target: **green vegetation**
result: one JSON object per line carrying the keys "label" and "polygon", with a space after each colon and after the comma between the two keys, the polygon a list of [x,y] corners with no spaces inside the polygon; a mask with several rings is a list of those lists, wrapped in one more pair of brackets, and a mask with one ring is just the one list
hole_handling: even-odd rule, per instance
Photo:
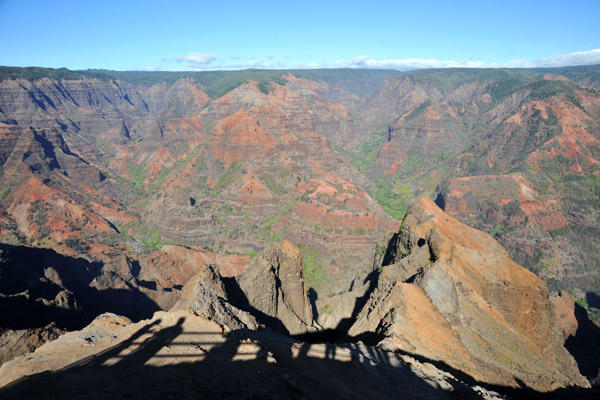
{"label": "green vegetation", "polygon": [[570,101],[577,107],[581,110],[585,112],[586,111],[582,104],[581,104],[576,96],[572,93],[568,93],[567,95],[567,99]]}
{"label": "green vegetation", "polygon": [[95,242],[106,245],[106,246],[113,247],[117,246],[124,241],[124,237],[118,233],[112,232],[102,232],[97,234],[86,234],[85,239],[90,242]]}
{"label": "green vegetation", "polygon": [[386,141],[386,134],[384,130],[379,130],[372,134],[370,139],[360,143],[355,151],[342,148],[338,148],[339,151],[343,153],[354,166],[361,172],[365,172],[366,168],[375,160],[379,149]]}
{"label": "green vegetation", "polygon": [[425,159],[423,155],[421,154],[411,154],[406,161],[404,167],[404,173],[408,175],[411,175],[419,171],[423,166]]}
{"label": "green vegetation", "polygon": [[253,250],[251,251],[249,251],[244,254],[252,259],[255,258],[258,254],[259,253]]}
{"label": "green vegetation", "polygon": [[156,249],[160,249],[163,245],[160,240],[160,231],[158,227],[152,227],[144,232],[140,237],[139,235],[139,240],[147,246]]}
{"label": "green vegetation", "polygon": [[574,90],[577,86],[562,81],[539,79],[539,77],[533,76],[529,77],[522,77],[500,80],[490,85],[488,89],[494,104],[499,103],[507,97],[520,90],[530,90],[529,97],[533,100],[543,100],[556,95]]}
{"label": "green vegetation", "polygon": [[576,166],[577,160],[559,154],[552,160],[541,160],[537,163],[544,174],[537,174],[526,171],[536,190],[543,194],[547,194],[550,187],[565,194],[565,206],[570,208],[564,211],[573,211],[578,208],[586,208],[591,207],[600,208],[600,176],[594,174],[586,175],[577,175],[571,172]]}
{"label": "green vegetation", "polygon": [[286,191],[285,187],[277,181],[277,179],[272,176],[268,175],[267,176],[261,177],[261,178],[273,195],[280,196],[285,195]]}
{"label": "green vegetation", "polygon": [[558,124],[558,118],[552,109],[553,108],[547,107],[546,106],[547,119],[545,120],[545,124],[549,126],[554,126]]}
{"label": "green vegetation", "polygon": [[135,187],[141,190],[143,190],[143,181],[146,179],[147,175],[147,171],[146,167],[142,164],[138,164],[130,168],[129,174]]}
{"label": "green vegetation", "polygon": [[0,201],[4,200],[10,193],[11,192],[11,188],[8,186],[4,186],[0,187]]}
{"label": "green vegetation", "polygon": [[[150,183],[150,187],[152,191],[159,189],[165,181],[169,177],[177,175],[183,168],[187,164],[195,157],[199,155],[203,151],[200,149],[198,149],[183,157],[178,159],[173,165],[160,171],[154,179]],[[202,159],[198,160],[198,164],[202,165]]]}
{"label": "green vegetation", "polygon": [[439,156],[440,160],[443,161],[449,160],[454,154],[453,150],[447,149],[441,152]]}
{"label": "green vegetation", "polygon": [[270,93],[272,86],[270,82],[260,82],[258,85],[259,90],[264,94],[268,95]]}
{"label": "green vegetation", "polygon": [[[42,228],[45,227],[45,223],[47,222],[47,212],[46,203],[42,200],[37,200],[30,203],[28,219],[31,223],[36,224],[40,229],[40,234]],[[43,237],[47,235],[42,234]]]}
{"label": "green vegetation", "polygon": [[[443,92],[447,92],[466,82],[490,80],[497,81],[513,81],[507,87],[501,88],[495,93],[509,95],[520,88],[523,82],[530,82],[540,78],[546,73],[558,74],[566,76],[576,82],[585,79],[600,80],[600,69],[596,66],[579,66],[573,67],[526,69],[505,69],[499,68],[485,69],[455,68],[418,70],[403,73],[393,70],[355,69],[267,70],[254,69],[233,71],[186,71],[182,72],[166,71],[117,71],[94,69],[72,71],[65,68],[56,69],[35,67],[0,67],[0,81],[8,79],[23,79],[34,81],[45,77],[57,80],[77,80],[93,78],[105,81],[116,79],[134,84],[152,85],[163,82],[171,85],[181,78],[190,78],[203,86],[206,93],[212,98],[219,97],[250,80],[258,82],[261,91],[268,94],[268,84],[273,83],[283,85],[287,82],[282,77],[289,72],[297,77],[326,82],[331,85],[341,87],[361,97],[372,95],[379,84],[389,77],[395,76],[399,79],[408,79],[428,81],[434,84]],[[509,90],[510,85],[515,90]]]}
{"label": "green vegetation", "polygon": [[83,253],[89,249],[89,245],[83,240],[77,237],[73,236],[69,236],[68,238],[63,241],[63,244],[70,248],[71,248],[80,253]]}
{"label": "green vegetation", "polygon": [[154,227],[148,227],[142,220],[138,219],[138,220],[130,222],[120,227],[119,228],[119,232],[127,237],[129,236],[127,233],[128,230],[132,230],[134,232],[135,238],[149,248],[154,249],[158,249],[162,248],[163,244],[161,241],[160,228],[156,226]]}
{"label": "green vegetation", "polygon": [[565,76],[570,79],[577,82],[587,78],[593,81],[597,81],[600,80],[600,68],[598,68],[598,65],[588,65],[584,66],[575,66],[552,68],[546,68],[538,70],[543,73],[548,73],[557,74]]}
{"label": "green vegetation", "polygon": [[556,80],[547,80],[538,80],[526,86],[531,90],[530,97],[534,100],[544,100],[562,93],[570,92],[577,87],[573,85],[562,81]]}
{"label": "green vegetation", "polygon": [[321,307],[318,311],[317,320],[318,320],[325,316],[326,315],[332,315],[333,313],[333,311],[329,304],[325,304],[325,305]]}
{"label": "green vegetation", "polygon": [[94,78],[106,81],[111,79],[110,74],[104,72],[88,70],[89,71],[72,71],[65,68],[51,69],[53,68],[31,67],[22,68],[18,67],[0,67],[0,81],[11,79],[24,79],[29,81],[33,81],[45,78],[57,80],[79,80],[89,78]]}
{"label": "green vegetation", "polygon": [[271,240],[274,242],[280,242],[282,241],[285,234],[285,229],[283,229],[277,232],[272,235]]}
{"label": "green vegetation", "polygon": [[230,165],[223,173],[219,178],[219,179],[213,188],[209,190],[208,194],[211,196],[216,197],[220,192],[226,188],[231,184],[236,181],[238,177],[239,177],[237,173],[240,169],[242,165],[241,161]]}
{"label": "green vegetation", "polygon": [[310,247],[304,245],[300,245],[300,250],[302,254],[304,277],[306,284],[306,289],[313,288],[317,288],[324,282],[326,273],[319,261],[319,255],[318,251]]}
{"label": "green vegetation", "polygon": [[297,77],[326,82],[335,86],[341,86],[353,93],[362,96],[372,95],[379,84],[391,75],[399,74],[396,70],[354,69],[321,69],[299,70],[266,70],[254,69],[230,71],[188,71],[182,72],[160,71],[116,71],[96,69],[73,71],[63,68],[57,69],[33,67],[24,68],[14,67],[0,67],[0,81],[8,79],[23,79],[34,81],[45,77],[57,80],[79,80],[87,78],[94,78],[105,81],[117,79],[128,83],[150,85],[166,82],[168,86],[183,78],[190,78],[203,86],[206,93],[212,98],[218,98],[246,82],[250,80],[257,82],[261,91],[268,93],[268,88],[274,83],[285,86],[286,81],[283,76],[290,73]]}
{"label": "green vegetation", "polygon": [[404,117],[405,120],[410,120],[418,116],[424,112],[430,105],[430,101],[422,102],[419,106]]}
{"label": "green vegetation", "polygon": [[586,309],[590,308],[589,307],[589,305],[586,299],[584,298],[574,298],[574,300],[577,304]]}
{"label": "green vegetation", "polygon": [[475,81],[516,79],[537,78],[543,75],[539,70],[524,70],[496,68],[492,69],[454,68],[447,68],[443,69],[430,69],[411,71],[403,74],[402,77],[408,77],[417,80],[425,80],[433,83],[443,91],[447,92],[452,90],[464,83]]}
{"label": "green vegetation", "polygon": [[384,179],[379,179],[377,183],[375,195],[374,197],[380,206],[391,216],[395,219],[400,219],[405,214],[413,199],[413,194],[409,185],[400,183],[390,184],[390,182]]}
{"label": "green vegetation", "polygon": [[290,199],[285,206],[281,211],[274,215],[266,221],[260,231],[263,236],[272,238],[270,239],[276,242],[282,239],[284,231],[274,234],[272,231],[272,227],[283,215],[288,214],[291,210],[294,203],[294,199]]}

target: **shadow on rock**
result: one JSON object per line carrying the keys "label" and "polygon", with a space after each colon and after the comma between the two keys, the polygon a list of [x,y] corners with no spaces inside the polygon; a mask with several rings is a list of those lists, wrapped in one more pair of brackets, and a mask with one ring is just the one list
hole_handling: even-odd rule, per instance
{"label": "shadow on rock", "polygon": [[135,279],[131,276],[131,282],[119,281],[120,288],[93,286],[94,280],[104,275],[103,283],[109,282],[113,273],[105,274],[103,263],[58,254],[53,250],[0,244],[0,326],[9,329],[23,329],[39,327],[54,322],[61,327],[71,330],[83,328],[98,315],[106,312],[110,312],[126,316],[134,321],[151,317],[154,312],[159,310],[158,305],[137,288]]}
{"label": "shadow on rock", "polygon": [[[298,342],[269,330],[255,331],[240,330],[232,331],[224,337],[214,332],[190,332],[183,330],[183,317],[171,326],[161,327],[161,319],[148,323],[126,339],[112,347],[54,372],[46,372],[20,379],[0,389],[0,397],[4,399],[121,398],[246,398],[324,399],[339,398],[347,399],[448,398],[480,398],[484,393],[493,394],[489,387],[440,363],[421,358],[421,362],[437,365],[454,374],[456,380],[413,360],[418,357],[409,353],[410,357],[359,343],[339,345]],[[519,389],[492,387],[493,391],[516,398],[594,398],[599,392],[571,389],[544,394],[523,388]]]}
{"label": "shadow on rock", "polygon": [[580,373],[590,380],[591,385],[600,386],[600,328],[588,319],[587,311],[575,302],[575,316],[578,323],[578,327],[574,336],[570,336],[565,342],[565,346],[577,362]]}

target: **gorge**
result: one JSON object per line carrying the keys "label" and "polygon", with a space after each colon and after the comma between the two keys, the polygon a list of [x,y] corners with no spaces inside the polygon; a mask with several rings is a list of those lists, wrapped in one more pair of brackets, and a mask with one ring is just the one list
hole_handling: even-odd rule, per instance
{"label": "gorge", "polygon": [[[388,70],[258,70],[198,72],[133,72],[0,67],[0,363],[0,394],[3,398],[100,397],[126,393],[156,397],[177,389],[182,396],[319,398],[464,397],[597,396],[600,379],[600,263],[600,66],[535,69],[452,69],[403,72]],[[165,375],[170,384],[151,386]]]}

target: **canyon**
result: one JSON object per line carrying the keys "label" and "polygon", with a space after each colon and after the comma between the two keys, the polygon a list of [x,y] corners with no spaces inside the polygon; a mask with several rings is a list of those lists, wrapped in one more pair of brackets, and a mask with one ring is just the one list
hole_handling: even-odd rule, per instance
{"label": "canyon", "polygon": [[[118,376],[125,367],[136,366],[149,378],[133,385],[132,393],[145,393],[142,385],[165,374],[174,378],[170,391],[200,372],[212,377],[184,389],[188,395],[329,398],[336,393],[345,398],[386,397],[488,397],[575,394],[594,398],[599,381],[600,251],[600,66],[522,70],[480,69],[422,70],[402,73],[385,70],[262,70],[202,72],[132,72],[0,67],[0,350],[2,398],[42,397],[38,389],[60,380],[53,397],[86,397],[114,381],[113,394],[125,390],[131,375]],[[84,380],[88,389],[68,388],[76,380]],[[231,378],[211,372],[231,368]]]}

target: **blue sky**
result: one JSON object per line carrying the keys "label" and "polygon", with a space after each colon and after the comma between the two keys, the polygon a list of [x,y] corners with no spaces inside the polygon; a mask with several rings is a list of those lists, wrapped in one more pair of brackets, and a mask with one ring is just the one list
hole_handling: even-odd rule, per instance
{"label": "blue sky", "polygon": [[74,69],[101,68],[121,70],[194,70],[260,68],[358,67],[407,69],[427,67],[468,66],[505,66],[524,67],[587,64],[600,64],[600,0],[540,1],[422,1],[304,1],[300,2],[268,1],[136,1],[0,0],[0,65],[58,67]]}

